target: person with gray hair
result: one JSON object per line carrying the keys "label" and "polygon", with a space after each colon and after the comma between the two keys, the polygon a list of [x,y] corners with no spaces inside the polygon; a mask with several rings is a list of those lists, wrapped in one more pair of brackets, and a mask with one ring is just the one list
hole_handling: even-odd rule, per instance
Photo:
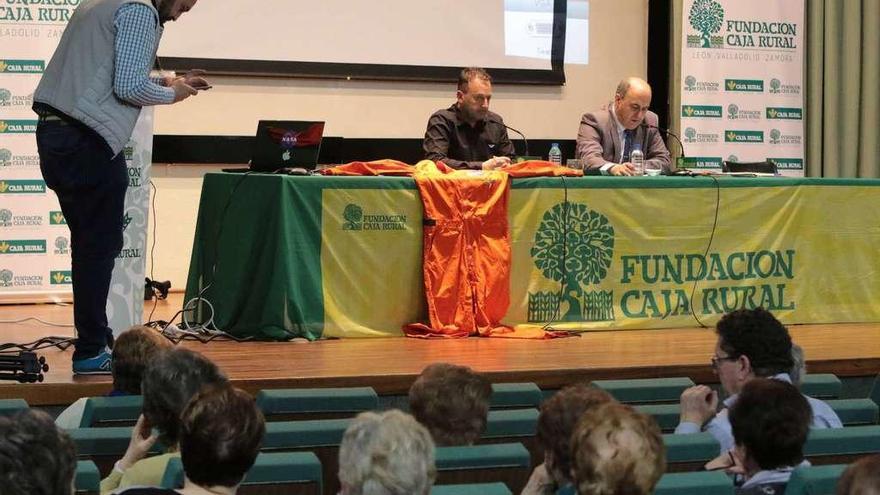
{"label": "person with gray hair", "polygon": [[345,432],[339,451],[339,479],[341,486],[340,495],[428,495],[436,477],[434,459],[435,445],[428,431],[411,416],[398,410],[390,410],[381,413],[365,412],[358,415]]}

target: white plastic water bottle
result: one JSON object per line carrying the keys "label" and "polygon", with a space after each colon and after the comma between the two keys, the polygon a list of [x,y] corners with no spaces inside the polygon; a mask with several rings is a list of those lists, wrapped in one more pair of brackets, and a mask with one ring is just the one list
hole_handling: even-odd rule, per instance
{"label": "white plastic water bottle", "polygon": [[548,160],[549,161],[555,164],[562,165],[562,154],[560,149],[558,143],[552,143],[549,153]]}
{"label": "white plastic water bottle", "polygon": [[639,176],[644,175],[645,171],[645,165],[643,152],[641,150],[639,145],[634,145],[630,155],[630,161],[634,167],[634,175]]}

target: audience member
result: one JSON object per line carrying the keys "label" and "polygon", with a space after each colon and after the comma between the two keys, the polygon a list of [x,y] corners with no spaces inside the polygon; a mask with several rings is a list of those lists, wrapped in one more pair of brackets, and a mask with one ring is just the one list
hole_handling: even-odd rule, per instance
{"label": "audience member", "polygon": [[265,431],[264,418],[250,395],[227,384],[221,384],[205,388],[192,399],[182,414],[180,422],[180,453],[185,475],[184,487],[179,490],[152,488],[130,488],[120,493],[127,495],[200,495],[205,494],[234,495],[248,470],[252,467],[258,454]]}
{"label": "audience member", "polygon": [[631,407],[614,402],[606,402],[587,410],[578,423],[571,438],[571,456],[573,481],[579,495],[650,495],[665,470],[666,454],[659,427],[651,417],[636,411]]}
{"label": "audience member", "polygon": [[[695,433],[704,428],[720,442],[722,456],[726,454],[734,445],[728,414],[729,408],[734,405],[742,388],[750,381],[760,376],[791,383],[790,372],[794,366],[792,355],[792,341],[786,328],[768,311],[759,308],[738,310],[724,315],[716,326],[717,340],[714,354],[711,361],[713,369],[719,378],[723,389],[730,396],[723,401],[724,408],[717,412],[719,401],[717,393],[705,385],[694,386],[684,391],[681,397],[681,420],[675,433]],[[812,428],[831,428],[842,427],[842,423],[834,411],[826,403],[806,396],[812,410],[813,417]]]}
{"label": "audience member", "polygon": [[487,379],[466,367],[443,363],[435,363],[425,368],[409,390],[409,398],[410,410],[414,417],[429,430],[437,446],[456,446],[473,444],[482,434],[486,426],[491,392],[491,385]]}
{"label": "audience member", "polygon": [[67,434],[56,427],[49,416],[44,412],[28,409],[9,417],[0,416],[0,492],[4,495],[72,495],[74,475],[76,464],[76,456],[74,444]]}
{"label": "audience member", "polygon": [[341,486],[340,495],[427,495],[430,491],[436,475],[434,459],[435,446],[428,431],[411,416],[398,410],[392,410],[381,413],[367,412],[359,414],[345,432],[339,451],[339,478]]}
{"label": "audience member", "polygon": [[839,480],[837,487],[837,495],[880,495],[880,455],[870,455],[862,458],[850,465]]}
{"label": "audience member", "polygon": [[795,386],[787,382],[770,379],[757,378],[748,382],[743,388],[736,403],[730,408],[730,421],[735,444],[734,455],[737,461],[737,468],[731,471],[743,474],[744,483],[737,489],[737,495],[782,495],[793,470],[800,466],[810,466],[804,459],[803,447],[807,439],[812,417],[812,413],[808,402]]}
{"label": "audience member", "polygon": [[536,438],[539,446],[544,450],[544,463],[536,467],[521,495],[537,495],[554,494],[560,489],[571,489],[571,453],[570,440],[574,429],[582,415],[588,410],[604,403],[614,401],[610,394],[600,389],[582,384],[565,387],[556,393],[542,404],[537,424]]}
{"label": "audience member", "polygon": [[[129,446],[123,458],[117,462],[111,474],[100,483],[102,495],[121,487],[159,485],[169,458],[179,456],[178,447],[181,413],[191,398],[207,385],[226,384],[226,378],[214,364],[199,354],[183,348],[175,348],[158,356],[148,367],[143,377],[142,386],[144,400],[143,411],[133,431]],[[158,439],[166,447],[166,453],[158,456],[144,458]],[[158,430],[158,434],[150,431],[154,427]]]}
{"label": "audience member", "polygon": [[[145,326],[133,326],[119,335],[112,350],[111,369],[113,380],[113,387],[108,396],[134,395],[141,395],[141,379],[147,366],[160,351],[170,349],[173,345],[157,331]],[[88,398],[80,398],[59,414],[55,421],[56,425],[64,429],[80,428],[83,412]]]}

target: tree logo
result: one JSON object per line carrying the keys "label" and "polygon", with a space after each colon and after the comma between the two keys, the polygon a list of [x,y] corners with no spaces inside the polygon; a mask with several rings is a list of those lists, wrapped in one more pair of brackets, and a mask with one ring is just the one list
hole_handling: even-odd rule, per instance
{"label": "tree logo", "polygon": [[712,36],[720,31],[724,18],[724,10],[718,2],[711,0],[695,0],[691,7],[688,18],[690,24],[693,28],[701,33],[700,35],[688,35],[687,40],[688,47],[699,48],[721,48],[723,45],[723,36]]}
{"label": "tree logo", "polygon": [[14,273],[10,270],[6,269],[2,269],[0,272],[0,287],[8,287],[12,286],[12,282],[14,277]]}
{"label": "tree logo", "polygon": [[0,227],[8,227],[12,225],[12,221],[13,215],[12,211],[8,209],[0,209]]}
{"label": "tree logo", "polygon": [[689,91],[693,91],[696,89],[696,85],[697,81],[695,77],[691,75],[689,75],[685,78],[685,82],[686,90]]}
{"label": "tree logo", "polygon": [[343,230],[362,230],[363,214],[363,210],[361,206],[349,203],[344,209],[343,214],[343,218],[345,221],[343,224]]}
{"label": "tree logo", "polygon": [[[566,321],[609,321],[614,319],[613,302],[613,291],[591,290],[585,289],[601,282],[607,275],[612,261],[614,245],[614,229],[606,217],[581,203],[559,203],[545,212],[536,232],[530,255],[543,276],[561,284],[558,291],[529,293],[528,318],[529,322]],[[566,303],[565,314],[561,310],[562,302]]]}
{"label": "tree logo", "polygon": [[739,158],[735,155],[732,154],[728,156],[727,161],[730,162],[739,162]]}
{"label": "tree logo", "polygon": [[123,230],[125,231],[132,221],[132,217],[131,216],[128,212],[126,212],[123,217]]}
{"label": "tree logo", "polygon": [[60,236],[56,238],[54,245],[55,245],[55,255],[69,254],[69,241],[66,237]]}
{"label": "tree logo", "polygon": [[692,127],[688,127],[685,131],[685,140],[688,142],[695,142],[697,133],[696,131],[697,130]]}
{"label": "tree logo", "polygon": [[9,90],[4,88],[0,88],[0,106],[8,106],[12,98],[12,94]]}
{"label": "tree logo", "polygon": [[731,119],[737,119],[738,113],[739,113],[739,109],[737,105],[735,104],[730,104],[728,107],[728,118]]}
{"label": "tree logo", "polygon": [[5,167],[11,165],[12,159],[12,152],[8,149],[0,148],[0,167]]}
{"label": "tree logo", "polygon": [[781,83],[779,79],[773,78],[770,82],[770,93],[776,94],[780,93],[781,89]]}
{"label": "tree logo", "polygon": [[773,128],[770,132],[770,144],[780,144],[781,132],[777,129]]}

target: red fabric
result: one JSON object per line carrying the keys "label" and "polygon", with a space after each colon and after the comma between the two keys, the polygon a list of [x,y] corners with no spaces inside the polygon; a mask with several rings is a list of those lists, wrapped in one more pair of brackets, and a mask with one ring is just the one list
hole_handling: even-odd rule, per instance
{"label": "red fabric", "polygon": [[561,176],[581,176],[582,172],[544,161],[530,161],[517,163],[495,171],[454,170],[442,162],[422,161],[414,167],[393,160],[381,160],[372,162],[354,162],[321,171],[326,175],[412,175],[419,189],[424,208],[423,273],[430,324],[414,323],[402,327],[406,336],[422,338],[460,338],[472,335],[543,339],[564,336],[566,332],[548,332],[538,328],[516,330],[500,322],[509,307],[510,264],[511,258],[508,218],[509,185],[511,177]]}
{"label": "red fabric", "polygon": [[414,324],[403,327],[406,335],[422,337],[463,337],[476,333],[483,336],[513,331],[500,323],[509,305],[509,279],[510,253],[507,205],[509,194],[509,176],[499,171],[448,171],[431,164],[420,168],[414,176],[422,198],[426,223],[424,230],[423,269],[430,325]]}
{"label": "red fabric", "polygon": [[411,176],[415,170],[413,166],[407,164],[399,161],[387,159],[368,162],[363,162],[357,161],[320,170],[323,175],[354,176],[377,176],[381,175],[392,176]]}

